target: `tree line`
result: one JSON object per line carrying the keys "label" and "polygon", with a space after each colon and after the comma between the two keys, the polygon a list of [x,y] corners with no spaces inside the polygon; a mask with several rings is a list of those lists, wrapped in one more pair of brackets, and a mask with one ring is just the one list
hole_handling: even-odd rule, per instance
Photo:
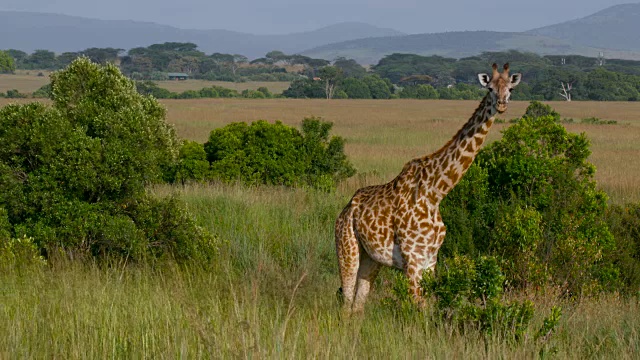
{"label": "tree line", "polygon": [[0,72],[11,72],[17,69],[62,69],[79,56],[84,56],[99,64],[114,63],[129,77],[135,80],[167,80],[167,72],[184,72],[196,79],[228,81],[290,81],[292,86],[283,93],[284,97],[301,98],[339,98],[362,99],[412,98],[423,99],[479,99],[484,93],[477,84],[476,76],[494,62],[502,63],[511,62],[516,70],[524,74],[523,82],[512,98],[518,100],[566,100],[633,101],[640,99],[640,61],[597,58],[574,55],[555,55],[543,56],[518,51],[486,52],[475,56],[458,59],[445,57],[395,53],[384,57],[376,64],[367,68],[352,59],[339,57],[330,62],[297,54],[289,55],[279,51],[271,51],[261,58],[250,61],[244,55],[215,53],[206,55],[192,43],[168,42],[128,50],[109,48],[91,48],[78,52],[66,52],[58,55],[48,50],[37,50],[31,54],[12,49],[0,53]]}

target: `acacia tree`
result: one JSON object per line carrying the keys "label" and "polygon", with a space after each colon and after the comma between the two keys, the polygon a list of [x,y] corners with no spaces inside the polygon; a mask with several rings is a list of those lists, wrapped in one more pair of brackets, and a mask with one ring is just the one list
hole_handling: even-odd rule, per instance
{"label": "acacia tree", "polygon": [[332,99],[334,94],[335,89],[342,79],[343,75],[342,71],[340,68],[333,66],[326,66],[319,70],[319,74],[321,78],[325,83],[325,93],[327,99]]}

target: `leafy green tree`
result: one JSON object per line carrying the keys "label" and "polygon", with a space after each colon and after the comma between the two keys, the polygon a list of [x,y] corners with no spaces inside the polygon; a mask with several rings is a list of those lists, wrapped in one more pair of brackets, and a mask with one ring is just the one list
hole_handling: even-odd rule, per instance
{"label": "leafy green tree", "polygon": [[215,246],[213,238],[196,225],[182,204],[174,199],[156,199],[146,194],[145,185],[161,181],[166,171],[174,166],[178,152],[178,141],[173,130],[164,120],[165,110],[155,99],[138,94],[132,81],[128,79],[113,65],[100,66],[85,58],[78,58],[66,69],[51,75],[51,107],[36,103],[4,106],[0,111],[0,208],[6,209],[13,237],[31,237],[43,251],[53,251],[61,247],[66,252],[90,253],[96,256],[125,257],[132,259],[167,256],[179,259],[194,258],[205,260],[214,254]]}
{"label": "leafy green tree", "polygon": [[15,64],[14,60],[8,53],[4,51],[0,51],[0,73],[13,73],[15,70]]}
{"label": "leafy green tree", "polygon": [[368,86],[370,92],[373,99],[388,99],[391,95],[390,83],[385,82],[379,75],[376,74],[372,75],[368,75],[363,78],[364,83]]}
{"label": "leafy green tree", "polygon": [[340,87],[347,95],[351,99],[370,99],[372,98],[370,90],[366,83],[362,80],[354,77],[350,77],[343,80]]}
{"label": "leafy green tree", "polygon": [[178,161],[174,169],[175,173],[169,180],[184,183],[191,180],[202,181],[209,178],[210,164],[207,160],[207,155],[202,144],[192,141],[186,140],[182,145],[179,152]]}
{"label": "leafy green tree", "polygon": [[108,48],[88,48],[79,53],[87,57],[92,61],[100,64],[115,63],[120,53],[124,52],[124,49]]}
{"label": "leafy green tree", "polygon": [[14,61],[14,62],[17,69],[20,69],[24,68],[24,65],[29,56],[26,52],[19,50],[13,49],[9,49],[4,51],[15,60]]}
{"label": "leafy green tree", "polygon": [[344,57],[339,57],[333,61],[333,66],[340,68],[342,70],[344,77],[349,78],[347,77],[363,78],[366,74],[366,69],[354,60],[352,59],[347,59]]}
{"label": "leafy green tree", "polygon": [[51,51],[47,50],[37,50],[32,54],[31,54],[26,62],[27,66],[32,69],[56,69],[57,65],[55,53]]}
{"label": "leafy green tree", "polygon": [[56,64],[57,68],[64,68],[66,67],[77,58],[81,56],[81,54],[76,52],[64,52],[56,57]]}
{"label": "leafy green tree", "polygon": [[320,69],[319,74],[321,78],[324,83],[325,87],[324,87],[326,98],[329,99],[333,98],[333,95],[337,85],[342,81],[343,76],[342,71],[340,68],[333,66],[326,66]]}
{"label": "leafy green tree", "polygon": [[429,99],[438,99],[439,95],[438,91],[431,85],[419,85],[415,86],[409,86],[404,88],[399,94],[401,98]]}

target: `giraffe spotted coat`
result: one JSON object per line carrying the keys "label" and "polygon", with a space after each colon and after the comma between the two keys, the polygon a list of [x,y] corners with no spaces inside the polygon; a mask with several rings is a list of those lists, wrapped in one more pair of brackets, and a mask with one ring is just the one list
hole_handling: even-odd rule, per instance
{"label": "giraffe spotted coat", "polygon": [[494,63],[493,76],[489,79],[488,74],[479,74],[480,83],[490,90],[469,120],[447,144],[433,154],[409,161],[396,178],[386,184],[365,187],[357,190],[336,221],[335,236],[345,310],[349,312],[362,310],[371,285],[382,265],[401,268],[409,279],[410,289],[417,302],[423,301],[419,284],[423,271],[435,269],[438,251],[444,240],[446,229],[439,212],[439,204],[444,197],[460,180],[473,161],[488,133],[496,113],[505,111],[511,90],[520,80],[521,74],[508,75],[508,63],[504,68],[504,72],[500,75]]}

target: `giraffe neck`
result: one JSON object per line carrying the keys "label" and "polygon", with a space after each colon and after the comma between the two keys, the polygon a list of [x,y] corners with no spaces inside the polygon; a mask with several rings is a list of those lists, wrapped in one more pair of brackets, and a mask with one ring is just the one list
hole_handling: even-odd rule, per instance
{"label": "giraffe neck", "polygon": [[490,93],[487,93],[472,116],[454,136],[451,140],[440,149],[428,157],[432,163],[436,165],[436,179],[433,185],[442,198],[451,191],[460,180],[472,163],[485,140],[497,112],[495,105],[492,101]]}

